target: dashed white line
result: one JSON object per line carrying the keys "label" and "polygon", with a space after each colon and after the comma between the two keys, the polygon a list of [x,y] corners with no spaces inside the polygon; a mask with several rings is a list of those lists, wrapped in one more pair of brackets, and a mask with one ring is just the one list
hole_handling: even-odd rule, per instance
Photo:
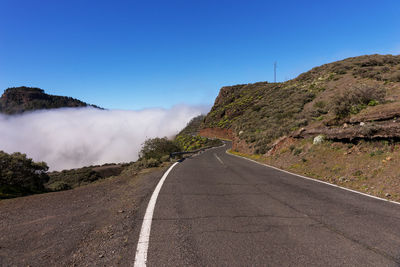
{"label": "dashed white line", "polygon": [[138,242],[135,258],[134,267],[141,267],[146,266],[147,262],[147,255],[149,243],[151,228],[152,221],[155,205],[160,191],[163,184],[167,177],[170,172],[178,162],[176,162],[166,171],[157,185],[151,197],[148,205],[146,210],[142,225]]}
{"label": "dashed white line", "polygon": [[222,160],[214,153],[214,155],[218,161],[222,164],[224,164]]}

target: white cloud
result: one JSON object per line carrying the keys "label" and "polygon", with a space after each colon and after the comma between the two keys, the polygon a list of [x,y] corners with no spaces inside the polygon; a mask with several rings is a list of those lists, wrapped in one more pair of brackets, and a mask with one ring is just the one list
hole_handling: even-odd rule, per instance
{"label": "white cloud", "polygon": [[171,137],[184,127],[191,118],[207,111],[206,107],[195,107],[180,105],[169,109],[147,109],[138,111],[102,110],[91,108],[69,108],[40,111],[10,116],[0,115],[0,150],[10,153],[15,152],[25,153],[36,161],[43,161],[47,162],[51,170],[60,170],[107,163],[130,162],[138,159],[138,152],[146,138],[159,137]]}

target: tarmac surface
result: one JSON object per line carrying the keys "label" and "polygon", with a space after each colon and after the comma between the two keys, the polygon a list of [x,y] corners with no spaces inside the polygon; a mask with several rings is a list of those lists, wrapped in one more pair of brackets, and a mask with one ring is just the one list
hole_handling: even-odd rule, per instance
{"label": "tarmac surface", "polygon": [[[306,179],[248,161],[226,153],[227,146],[208,150],[185,160],[175,166],[166,178],[158,196],[154,211],[147,254],[147,266],[360,266],[400,266],[400,205],[383,201]],[[166,170],[166,166],[133,176],[110,178],[76,189],[0,201],[0,266],[132,266],[135,261],[135,254],[144,215],[154,189]]]}
{"label": "tarmac surface", "polygon": [[[227,146],[210,150],[186,160],[175,166],[167,177],[158,197],[153,218],[147,260],[147,266],[250,266],[400,266],[400,205],[379,200],[313,181],[308,180],[243,159],[225,153]],[[140,212],[144,215],[144,207]]]}

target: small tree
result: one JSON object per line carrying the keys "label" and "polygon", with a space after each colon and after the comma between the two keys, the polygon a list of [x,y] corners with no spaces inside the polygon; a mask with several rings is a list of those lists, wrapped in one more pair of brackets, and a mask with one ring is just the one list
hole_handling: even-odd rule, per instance
{"label": "small tree", "polygon": [[147,139],[142,146],[142,148],[140,152],[139,153],[139,157],[142,159],[154,159],[161,160],[162,156],[169,155],[170,153],[180,151],[180,149],[174,142],[170,140],[166,137],[162,138],[157,138]]}
{"label": "small tree", "polygon": [[22,189],[31,192],[44,191],[44,184],[50,179],[47,173],[48,167],[45,162],[35,162],[31,159],[26,157],[26,154],[16,153],[10,154],[0,151],[0,186],[9,186]]}

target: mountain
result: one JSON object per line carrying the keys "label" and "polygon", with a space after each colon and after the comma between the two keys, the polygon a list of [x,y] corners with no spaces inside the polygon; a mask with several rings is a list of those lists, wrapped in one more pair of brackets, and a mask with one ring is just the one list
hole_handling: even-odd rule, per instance
{"label": "mountain", "polygon": [[296,78],[282,83],[273,83],[263,82],[222,87],[211,110],[204,119],[200,132],[201,136],[227,138],[232,140],[232,152],[285,170],[388,199],[400,200],[400,187],[398,171],[400,158],[400,56],[386,55],[367,55],[347,59],[320,66],[302,74]]}
{"label": "mountain", "polygon": [[51,109],[65,107],[81,107],[92,106],[98,108],[97,106],[91,105],[76,99],[70,97],[50,95],[45,93],[42,89],[38,88],[28,87],[23,86],[21,87],[15,87],[6,89],[0,99],[0,113],[11,114],[15,114],[22,113],[28,111],[43,109]]}

